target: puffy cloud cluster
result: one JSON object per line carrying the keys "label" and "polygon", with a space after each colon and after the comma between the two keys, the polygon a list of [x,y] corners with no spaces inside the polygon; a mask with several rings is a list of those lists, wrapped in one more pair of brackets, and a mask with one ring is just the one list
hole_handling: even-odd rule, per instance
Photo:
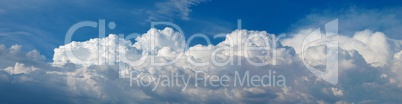
{"label": "puffy cloud cluster", "polygon": [[[400,61],[398,58],[399,52],[401,50],[400,46],[402,41],[398,40],[388,39],[384,33],[380,32],[374,32],[370,30],[357,31],[352,37],[344,35],[339,35],[339,60],[338,58],[339,66],[339,82],[334,89],[328,90],[333,92],[333,94],[339,96],[331,98],[339,98],[335,100],[344,103],[372,103],[400,101],[398,98],[392,96],[399,96],[399,94],[389,90],[401,90],[399,83],[402,80],[394,78],[400,78],[400,72],[397,68]],[[306,52],[305,59],[309,64],[314,66],[319,69],[324,69],[319,65],[325,65],[326,53],[326,46],[322,44],[315,44],[315,46],[309,48]],[[302,42],[309,34],[314,33],[311,29],[301,31],[292,37],[282,40],[282,44],[294,47],[296,49],[296,53],[301,54],[303,53],[301,47]],[[364,93],[364,97],[360,95]],[[394,99],[392,100],[386,100],[384,99]]]}
{"label": "puffy cloud cluster", "polygon": [[[90,103],[266,103],[270,102],[277,103],[360,103],[401,102],[399,90],[402,90],[400,82],[402,78],[399,74],[402,64],[400,63],[402,59],[400,46],[402,42],[398,40],[389,40],[383,33],[366,30],[358,32],[352,37],[340,35],[339,40],[339,82],[335,86],[316,76],[304,66],[303,61],[320,70],[325,70],[326,45],[318,44],[307,49],[304,60],[301,56],[301,43],[311,31],[309,29],[301,31],[291,37],[278,40],[274,34],[270,34],[264,31],[236,30],[225,35],[225,40],[216,45],[195,45],[182,50],[183,44],[181,34],[170,28],[166,28],[162,30],[153,29],[135,38],[135,43],[112,34],[104,38],[97,38],[82,42],[73,42],[59,47],[54,50],[53,62],[49,63],[41,62],[44,58],[38,51],[22,52],[18,44],[7,49],[4,45],[0,45],[0,53],[2,60],[10,60],[2,62],[0,71],[1,83],[16,86],[36,86],[36,88],[46,88],[47,93],[43,93],[43,97],[58,95],[59,97],[50,98],[49,102],[81,103],[85,102]],[[200,72],[206,75],[228,76],[228,78],[235,79],[237,74],[243,75],[248,72],[251,77],[255,75],[263,75],[270,74],[276,78],[281,75],[286,78],[283,82],[286,86],[215,86],[211,84],[206,86],[195,85],[195,83],[204,84],[194,80],[193,73]],[[189,77],[188,86],[163,86],[158,84],[147,86],[131,85],[133,71],[138,77],[149,76],[156,79],[161,75],[169,75],[176,73]],[[6,88],[17,91],[22,89],[33,95],[36,89],[27,87]],[[152,65],[152,61],[159,63],[175,61],[171,64],[161,66]],[[5,103],[24,103],[19,101],[4,100]],[[155,37],[155,43],[150,43],[151,37]],[[245,50],[248,48],[254,48],[257,50]],[[185,85],[185,82],[177,82],[181,85]],[[207,79],[215,84],[214,79]],[[232,84],[237,82],[229,81],[227,83]],[[72,52],[73,58],[67,54]],[[149,83],[157,80],[148,80]]]}
{"label": "puffy cloud cluster", "polygon": [[41,61],[45,60],[45,56],[41,55],[37,50],[33,50],[28,52],[23,52],[22,50],[22,46],[20,45],[14,45],[8,48],[5,45],[1,44],[0,45],[0,68],[3,69],[4,69],[10,66],[14,66],[15,65],[16,67],[21,66],[25,66],[22,64],[36,65],[39,63],[44,63]]}
{"label": "puffy cloud cluster", "polygon": [[[347,50],[355,50],[359,52],[362,55],[366,62],[370,64],[375,67],[383,67],[387,64],[393,60],[393,55],[397,52],[401,50],[401,43],[402,41],[389,39],[386,37],[384,33],[380,32],[374,32],[370,30],[363,30],[365,31],[360,31],[355,33],[354,36],[350,37],[342,35],[339,36],[339,48]],[[315,32],[312,33],[312,29],[306,29],[308,30],[303,30],[298,33],[291,38],[285,39],[282,42],[282,44],[294,47],[295,48],[297,53],[300,54],[302,49],[302,43],[305,38],[311,33],[314,34]]]}

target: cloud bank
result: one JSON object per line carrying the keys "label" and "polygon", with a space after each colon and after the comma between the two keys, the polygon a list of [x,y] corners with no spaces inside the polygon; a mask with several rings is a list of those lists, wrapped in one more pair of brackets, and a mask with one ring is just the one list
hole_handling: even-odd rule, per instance
{"label": "cloud bank", "polygon": [[[181,38],[179,33],[170,28],[160,30],[152,28],[148,32],[136,37],[134,43],[112,34],[104,38],[97,38],[82,42],[72,42],[54,49],[55,53],[51,63],[44,63],[45,57],[35,50],[27,52],[21,51],[22,46],[18,45],[7,47],[0,45],[1,67],[0,74],[2,87],[0,95],[7,97],[0,99],[4,103],[44,102],[34,98],[24,97],[20,100],[7,100],[8,97],[31,95],[48,98],[47,103],[57,102],[74,103],[198,103],[266,103],[270,102],[281,103],[374,103],[387,102],[394,103],[401,102],[401,82],[402,78],[399,74],[401,68],[402,52],[399,47],[402,41],[388,39],[384,33],[370,30],[357,31],[353,36],[340,35],[339,47],[339,81],[338,85],[333,85],[317,77],[304,67],[302,60],[304,60],[315,68],[323,68],[327,46],[318,44],[306,50],[305,59],[300,58],[300,43],[313,29],[306,29],[277,41],[275,35],[264,31],[242,30],[236,30],[225,35],[225,40],[216,45],[196,45],[183,50],[179,50],[183,43],[179,42]],[[234,81],[227,81],[232,85],[226,86],[196,86],[193,73],[200,72],[206,75],[225,75],[229,78],[236,79],[236,74],[263,75],[270,73],[278,78],[283,75],[286,79],[282,82],[287,86],[233,86]],[[189,77],[188,86],[163,86],[156,84],[145,86],[130,85],[132,71],[139,72],[137,77],[146,76],[157,78],[161,75],[169,75],[174,72]],[[155,57],[155,62],[166,62],[175,60],[181,51],[185,54],[174,63],[164,66],[152,66],[149,57]],[[150,39],[151,34],[156,36],[156,42],[153,48],[147,48],[148,44],[146,40]],[[260,47],[260,50],[246,51],[236,50],[245,46]],[[66,54],[70,50],[78,59],[68,58]],[[265,63],[261,66],[255,66],[249,62]],[[123,69],[119,68],[119,63],[126,65]],[[210,63],[208,64],[192,64],[189,59],[196,63]],[[46,92],[37,91],[38,87]],[[185,85],[185,82],[177,82],[181,85]],[[275,53],[276,62],[272,61]],[[144,64],[137,64],[139,59]],[[124,59],[120,58],[121,55],[126,56]],[[228,64],[213,64],[213,63],[226,63]]]}

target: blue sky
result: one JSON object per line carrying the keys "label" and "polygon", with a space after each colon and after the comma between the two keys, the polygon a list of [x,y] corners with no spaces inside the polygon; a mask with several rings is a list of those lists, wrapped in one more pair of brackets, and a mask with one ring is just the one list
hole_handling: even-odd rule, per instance
{"label": "blue sky", "polygon": [[[135,32],[140,33],[146,32],[150,27],[150,21],[165,21],[172,22],[180,26],[184,31],[186,35],[191,35],[197,33],[212,35],[231,32],[237,28],[236,19],[242,19],[242,29],[257,30],[264,30],[274,34],[279,34],[292,32],[307,15],[316,13],[319,14],[327,14],[335,18],[349,8],[359,8],[370,9],[400,7],[401,1],[394,0],[385,2],[365,1],[350,1],[346,0],[328,1],[313,0],[303,1],[285,1],[281,0],[265,1],[243,1],[239,0],[229,1],[211,1],[207,0],[194,3],[188,7],[189,12],[184,14],[183,11],[177,10],[171,5],[169,5],[169,1],[158,1],[154,0],[142,1],[75,1],[68,2],[64,1],[51,1],[45,0],[33,1],[5,0],[6,3],[2,3],[0,9],[0,27],[3,33],[11,33],[11,36],[1,38],[2,43],[9,46],[15,44],[27,44],[26,48],[33,49],[38,49],[49,58],[53,56],[53,49],[63,44],[64,37],[68,29],[74,24],[83,21],[97,21],[100,19],[116,22],[117,26],[115,30],[108,30],[107,33],[121,33],[126,34]],[[73,40],[82,41],[97,37],[94,33],[96,29],[82,29],[74,36]],[[161,12],[163,7],[173,9],[166,12]],[[216,39],[218,42],[223,40]]]}
{"label": "blue sky", "polygon": [[[74,0],[70,1],[56,0],[0,0],[0,103],[155,103],[318,103],[401,103],[402,89],[402,6],[402,0],[377,1],[349,0],[337,0],[333,1],[313,0],[298,1],[286,0],[233,0],[229,1],[219,0],[109,0]],[[245,76],[249,74],[259,77],[269,74],[269,81],[277,79],[278,86],[236,86],[236,81],[232,80],[214,87],[217,81],[211,81],[211,85],[197,86],[198,82],[192,80],[198,71],[206,75],[226,76],[230,79],[235,79],[237,74]],[[113,22],[117,25],[113,30],[106,27],[106,37],[98,37],[98,28],[82,27],[74,33],[72,39],[76,42],[64,43],[67,32],[74,24],[86,21],[98,22],[105,19],[106,24]],[[155,78],[176,73],[185,77],[190,76],[188,81],[176,82],[184,86],[163,86],[152,80],[145,81],[152,84],[150,86],[141,84],[131,86],[132,82],[144,77]],[[166,26],[151,27],[151,22],[171,22],[183,29],[185,40],[196,34],[204,34],[211,39],[211,44],[207,44],[205,40],[197,39],[192,41],[186,49],[180,48],[182,34],[177,29]],[[125,40],[112,34],[123,34],[127,36],[132,33],[140,33],[135,39]],[[153,35],[157,40],[154,48],[146,47]],[[152,63],[170,61],[179,60],[172,64],[159,66]],[[251,51],[245,49],[246,45],[264,49]],[[330,56],[330,49],[336,49],[336,58]],[[241,29],[237,29],[237,20],[241,20]],[[260,66],[248,62],[251,61],[265,64]],[[226,37],[215,39],[213,37],[222,35]],[[203,62],[210,62],[205,65],[195,65]],[[221,62],[229,62],[224,64],[214,64]],[[234,86],[222,86],[228,83]],[[337,44],[329,44],[335,40]],[[264,80],[257,84],[268,82]],[[250,41],[241,40],[250,38]],[[214,79],[205,79],[206,82]]]}

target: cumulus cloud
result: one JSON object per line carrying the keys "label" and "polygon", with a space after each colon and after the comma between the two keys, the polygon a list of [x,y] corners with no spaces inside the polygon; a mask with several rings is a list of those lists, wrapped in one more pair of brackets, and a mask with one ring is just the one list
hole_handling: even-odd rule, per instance
{"label": "cumulus cloud", "polygon": [[38,69],[32,66],[30,67],[25,67],[24,64],[18,63],[18,62],[14,65],[16,66],[10,67],[8,67],[3,70],[7,72],[10,74],[29,74],[29,73],[34,71]]}
{"label": "cumulus cloud", "polygon": [[[401,90],[400,67],[401,54],[400,49],[389,48],[401,44],[396,40],[389,40],[384,33],[369,30],[359,31],[352,37],[340,35],[339,47],[339,83],[335,85],[329,83],[316,76],[305,67],[302,61],[304,60],[315,68],[325,70],[326,46],[321,44],[316,44],[306,50],[305,59],[301,59],[300,52],[300,43],[309,34],[309,30],[304,30],[288,38],[278,41],[276,36],[263,31],[243,30],[236,30],[225,35],[225,40],[216,45],[195,45],[182,50],[181,34],[170,28],[160,30],[151,28],[148,32],[136,37],[134,43],[121,37],[112,34],[104,38],[98,38],[80,42],[72,42],[54,49],[55,53],[51,63],[43,63],[44,57],[37,51],[23,52],[18,44],[8,48],[0,44],[0,52],[1,58],[8,61],[2,61],[0,76],[2,85],[7,84],[14,86],[25,86],[21,88],[6,88],[10,90],[18,90],[28,88],[29,85],[34,85],[38,88],[47,88],[49,92],[41,96],[49,96],[58,95],[64,98],[54,97],[49,101],[73,103],[197,103],[265,103],[269,102],[280,103],[371,103],[388,102],[393,103],[400,102],[402,93],[394,92]],[[202,75],[209,75],[226,76],[231,79],[235,79],[237,74],[243,78],[247,72],[250,77],[269,74],[277,79],[286,78],[284,81],[272,82],[287,85],[285,86],[235,86],[233,80],[226,82],[230,86],[214,86],[217,82],[210,78],[202,77],[214,84],[204,86],[195,84],[204,84],[195,80],[194,73],[198,72]],[[161,75],[169,75],[177,73],[183,76],[188,82],[179,81],[180,86],[163,86],[159,84],[152,84],[148,86],[138,86],[131,75],[136,74],[135,78],[147,76],[151,79],[144,82],[156,82]],[[155,62],[167,62],[177,59],[174,63],[162,66],[154,66],[151,62],[153,56]],[[0,100],[6,103],[22,103],[22,101]],[[24,90],[34,95],[36,89],[32,88]],[[155,37],[155,43],[151,45],[151,37]],[[243,50],[252,46],[257,50]],[[73,58],[66,53],[73,53]],[[258,82],[254,84],[260,85],[264,82]],[[182,57],[177,57],[182,53]]]}
{"label": "cumulus cloud", "polygon": [[41,61],[45,60],[45,56],[41,55],[37,50],[33,50],[28,52],[23,52],[22,50],[22,46],[20,45],[12,45],[11,47],[7,48],[5,45],[1,44],[0,45],[0,63],[1,61],[0,68],[2,68],[3,69],[9,66],[13,66],[18,62],[32,65],[36,65],[39,63],[44,63]]}
{"label": "cumulus cloud", "polygon": [[[400,46],[402,41],[398,40],[389,39],[384,33],[380,32],[376,32],[369,30],[362,30],[364,31],[359,31],[354,34],[355,35],[351,37],[343,35],[340,35],[339,40],[339,47],[346,50],[355,50],[359,52],[359,54],[361,54],[365,60],[367,62],[373,66],[377,67],[378,66],[384,66],[393,60],[393,55],[397,52],[401,50]],[[304,39],[310,34],[318,34],[314,32],[313,33],[312,29],[306,29],[308,30],[303,30],[295,34],[292,38],[288,38],[281,41],[283,45],[291,46],[295,48],[296,49],[296,53],[300,54],[302,50],[302,45],[301,45]]]}

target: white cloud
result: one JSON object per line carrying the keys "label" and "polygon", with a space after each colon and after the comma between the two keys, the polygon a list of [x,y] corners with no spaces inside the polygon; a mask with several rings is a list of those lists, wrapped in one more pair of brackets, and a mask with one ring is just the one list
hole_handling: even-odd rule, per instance
{"label": "white cloud", "polygon": [[[355,50],[359,52],[362,55],[366,62],[370,64],[375,67],[383,67],[392,60],[392,56],[401,49],[400,46],[402,45],[400,40],[396,40],[388,39],[383,32],[374,32],[370,30],[365,30],[363,31],[359,31],[355,33],[352,37],[341,35],[339,38],[339,47],[346,50]],[[281,41],[283,45],[290,46],[295,48],[296,53],[300,54],[301,52],[301,45],[304,39],[310,34],[312,29],[306,29],[308,30],[303,30],[295,34],[292,38],[288,38]],[[320,57],[322,56],[318,56],[316,57]]]}
{"label": "white cloud", "polygon": [[[174,64],[163,66],[150,66],[150,59],[143,59],[139,57],[155,55],[158,62],[173,60],[180,51],[179,33],[170,28],[166,28],[162,30],[152,29],[136,38],[136,43],[122,39],[115,35],[110,35],[104,38],[66,44],[55,49],[55,54],[51,63],[37,62],[44,59],[38,51],[21,52],[21,46],[17,45],[7,48],[0,44],[0,55],[5,56],[13,56],[5,59],[18,58],[20,59],[12,59],[8,64],[4,64],[4,73],[0,72],[1,83],[17,82],[22,83],[18,86],[29,86],[25,82],[33,82],[40,83],[47,87],[58,88],[55,92],[69,92],[64,99],[69,99],[73,102],[78,103],[86,102],[91,103],[263,103],[267,102],[282,103],[314,103],[318,102],[333,103],[349,102],[353,103],[376,102],[401,102],[399,98],[402,94],[394,91],[401,89],[399,82],[401,78],[394,72],[399,72],[400,66],[399,60],[402,52],[394,53],[390,45],[399,42],[390,42],[382,32],[360,31],[353,37],[341,36],[339,55],[339,83],[334,86],[317,77],[306,69],[299,57],[297,42],[306,35],[302,32],[290,38],[284,39],[283,44],[293,46],[291,47],[282,46],[281,42],[277,42],[277,46],[273,47],[271,43],[275,42],[275,35],[262,31],[236,30],[231,33],[226,34],[226,39],[219,44],[206,46],[198,45],[188,48],[183,56]],[[170,73],[178,73],[188,76],[197,71],[202,71],[209,75],[226,75],[233,79],[236,71],[244,75],[248,70],[251,75],[264,75],[274,70],[276,76],[283,75],[286,79],[286,87],[240,87],[230,86],[226,87],[202,86],[194,86],[195,81],[191,80],[186,88],[182,86],[164,87],[159,85],[153,92],[154,86],[130,86],[130,80],[126,78],[119,78],[119,73],[125,76],[129,75],[128,71],[140,71],[139,77],[149,75],[156,79],[159,75],[170,75]],[[307,49],[306,59],[313,67],[322,68],[325,57],[325,46],[318,45]],[[123,70],[118,70],[118,64],[110,64],[109,62],[120,62],[130,65],[136,64],[129,60],[122,60],[116,56],[122,54],[133,60],[144,60],[144,64],[129,67]],[[216,60],[220,62],[230,59],[233,52],[234,65],[229,64],[217,65],[212,64],[211,56],[215,56]],[[245,46],[263,47],[261,51],[241,51],[235,50]],[[155,49],[143,47],[150,45],[144,40],[149,40],[151,35],[156,35]],[[84,62],[77,59],[70,59],[66,55],[70,48],[79,59],[85,60]],[[210,62],[210,64],[198,66],[188,63],[188,58],[198,62]],[[246,58],[250,58],[254,62],[268,63],[264,66],[255,66],[247,62]],[[276,53],[276,64],[272,63],[272,52]],[[240,43],[239,38],[244,42],[249,37],[251,42]],[[212,54],[214,49],[225,49]],[[269,44],[264,44],[263,39],[269,40]],[[372,67],[379,62],[382,62],[378,67]],[[390,57],[371,56],[376,54]],[[226,49],[234,48],[232,53]],[[123,44],[113,45],[117,42],[125,43]],[[237,65],[239,56],[241,65]],[[72,96],[81,96],[78,99]]]}
{"label": "white cloud", "polygon": [[375,8],[353,7],[348,8],[344,8],[338,11],[327,11],[325,10],[321,11],[317,11],[308,15],[303,19],[298,22],[295,27],[307,29],[306,28],[320,27],[318,25],[327,23],[327,22],[332,20],[338,18],[340,23],[339,26],[339,33],[343,35],[349,36],[353,36],[356,32],[356,31],[360,31],[368,29],[374,31],[379,31],[386,34],[388,38],[402,40],[402,35],[400,35],[402,26],[402,21],[400,18],[402,14],[401,12],[402,8],[398,7],[391,7]]}
{"label": "white cloud", "polygon": [[45,58],[45,56],[41,55],[37,50],[33,50],[28,52],[22,52],[21,50],[22,46],[20,45],[13,45],[9,48],[2,44],[0,44],[0,69],[5,68],[9,66],[13,66],[16,65],[17,62],[19,62],[23,64],[35,65],[39,63],[44,63],[42,62]]}
{"label": "white cloud", "polygon": [[158,2],[155,4],[156,8],[156,10],[149,11],[145,12],[149,15],[148,20],[148,21],[159,20],[170,20],[174,17],[178,17],[184,20],[188,20],[190,19],[189,16],[191,11],[190,7],[198,5],[200,3],[206,1],[204,0],[166,0],[168,1]]}
{"label": "white cloud", "polygon": [[28,74],[38,69],[39,68],[32,67],[34,66],[28,67],[27,67],[23,64],[17,62],[14,67],[8,67],[4,69],[4,70],[10,74]]}

